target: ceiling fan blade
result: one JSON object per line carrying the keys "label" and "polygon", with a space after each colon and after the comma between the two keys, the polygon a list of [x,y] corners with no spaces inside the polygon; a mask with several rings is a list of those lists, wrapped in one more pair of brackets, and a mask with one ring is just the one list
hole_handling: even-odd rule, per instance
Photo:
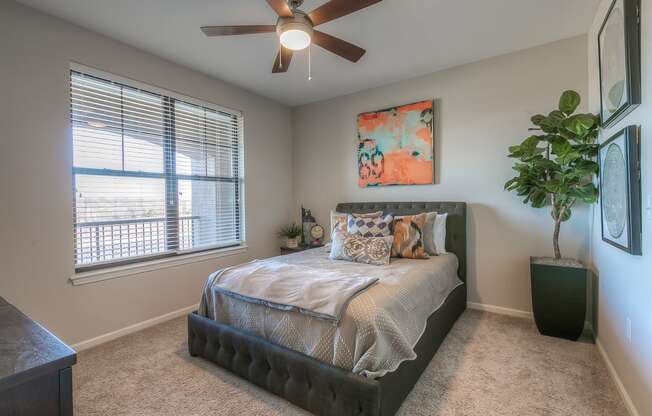
{"label": "ceiling fan blade", "polygon": [[272,25],[241,25],[239,26],[209,26],[201,27],[202,32],[207,36],[222,36],[239,35],[254,34],[276,32],[276,26]]}
{"label": "ceiling fan blade", "polygon": [[357,62],[366,52],[364,49],[345,41],[322,32],[315,30],[312,37],[312,42],[323,48],[352,62]]}
{"label": "ceiling fan blade", "polygon": [[331,0],[331,1],[315,9],[308,14],[309,17],[315,26],[319,25],[338,18],[355,12],[362,9],[370,6],[381,1],[382,0]]}
{"label": "ceiling fan blade", "polygon": [[292,17],[293,13],[288,4],[285,0],[267,0],[267,2],[275,11],[279,16],[284,17]]}
{"label": "ceiling fan blade", "polygon": [[293,55],[293,51],[287,48],[281,46],[281,51],[277,53],[272,72],[275,73],[282,73],[287,72]]}

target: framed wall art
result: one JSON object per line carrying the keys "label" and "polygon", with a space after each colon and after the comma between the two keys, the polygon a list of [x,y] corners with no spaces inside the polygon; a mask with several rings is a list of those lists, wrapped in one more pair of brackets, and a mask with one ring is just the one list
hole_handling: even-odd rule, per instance
{"label": "framed wall art", "polygon": [[614,135],[600,146],[599,152],[600,170],[600,200],[601,206],[602,240],[633,255],[642,255],[641,242],[642,238],[641,219],[640,155],[639,126],[629,126]]}
{"label": "framed wall art", "polygon": [[430,184],[434,183],[434,141],[433,134],[434,112],[434,100],[428,100],[371,112],[359,114],[357,118],[357,153],[358,183],[360,187]]}
{"label": "framed wall art", "polygon": [[601,108],[600,113],[602,127],[609,127],[614,125],[641,104],[640,11],[640,0],[614,0],[605,18],[598,35],[600,87]]}

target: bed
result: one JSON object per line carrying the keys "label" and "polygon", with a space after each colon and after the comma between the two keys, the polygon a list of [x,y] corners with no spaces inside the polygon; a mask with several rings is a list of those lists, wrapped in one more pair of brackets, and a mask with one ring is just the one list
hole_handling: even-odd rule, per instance
{"label": "bed", "polygon": [[380,210],[398,215],[405,215],[431,211],[448,212],[446,249],[456,257],[458,278],[463,283],[456,286],[443,300],[440,307],[428,317],[423,333],[414,344],[412,358],[399,360],[389,371],[373,372],[353,371],[341,362],[318,359],[298,351],[294,348],[270,341],[268,336],[257,336],[255,331],[239,329],[237,325],[230,325],[196,313],[190,314],[188,318],[188,347],[191,355],[205,358],[265,389],[317,415],[361,415],[388,416],[394,414],[410,391],[457,319],[466,307],[466,204],[456,202],[416,202],[412,203],[355,203],[339,204],[336,209],[340,212],[372,212]]}

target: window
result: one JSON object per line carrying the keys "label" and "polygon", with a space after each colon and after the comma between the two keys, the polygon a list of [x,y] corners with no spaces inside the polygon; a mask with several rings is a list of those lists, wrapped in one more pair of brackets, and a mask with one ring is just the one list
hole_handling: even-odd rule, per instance
{"label": "window", "polygon": [[243,243],[242,114],[199,104],[190,99],[162,92],[153,87],[144,89],[131,82],[123,83],[71,69],[71,114],[73,161],[75,266],[77,271],[180,254],[190,251],[236,246]]}

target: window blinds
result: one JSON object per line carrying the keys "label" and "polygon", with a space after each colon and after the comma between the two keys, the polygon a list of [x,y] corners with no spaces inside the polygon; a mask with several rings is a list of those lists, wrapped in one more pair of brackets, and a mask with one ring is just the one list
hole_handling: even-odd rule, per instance
{"label": "window blinds", "polygon": [[71,116],[73,151],[75,265],[77,269],[150,259],[154,257],[175,255],[185,251],[241,245],[243,233],[242,115],[211,108],[175,96],[152,92],[78,71],[71,70]]}

